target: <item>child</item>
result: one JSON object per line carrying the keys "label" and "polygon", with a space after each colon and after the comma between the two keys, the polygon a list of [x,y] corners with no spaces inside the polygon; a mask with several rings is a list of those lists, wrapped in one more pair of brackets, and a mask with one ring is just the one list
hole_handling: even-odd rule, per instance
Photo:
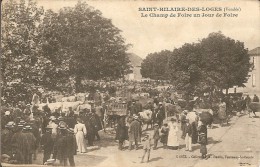
{"label": "child", "polygon": [[151,144],[151,139],[149,134],[147,134],[142,141],[143,141],[143,146],[144,154],[143,154],[141,163],[143,163],[146,153],[148,154],[147,161],[148,163],[149,161],[150,156]]}
{"label": "child", "polygon": [[159,125],[156,123],[154,126],[154,132],[153,137],[154,141],[154,145],[153,149],[156,150],[157,149],[157,145],[160,138],[159,131]]}
{"label": "child", "polygon": [[161,136],[161,141],[163,144],[164,149],[167,149],[168,137],[169,131],[168,124],[166,123],[164,123],[161,130],[162,135]]}
{"label": "child", "polygon": [[199,134],[200,140],[200,147],[201,145],[200,150],[201,155],[202,153],[201,159],[202,159],[206,158],[207,151],[206,144],[207,144],[206,137],[205,133],[201,133]]}

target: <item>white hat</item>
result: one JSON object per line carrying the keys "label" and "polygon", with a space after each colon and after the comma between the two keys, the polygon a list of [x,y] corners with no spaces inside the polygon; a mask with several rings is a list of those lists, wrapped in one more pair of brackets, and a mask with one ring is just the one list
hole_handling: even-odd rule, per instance
{"label": "white hat", "polygon": [[133,116],[134,119],[138,119],[138,116],[136,115]]}
{"label": "white hat", "polygon": [[5,115],[10,115],[10,111],[5,111]]}

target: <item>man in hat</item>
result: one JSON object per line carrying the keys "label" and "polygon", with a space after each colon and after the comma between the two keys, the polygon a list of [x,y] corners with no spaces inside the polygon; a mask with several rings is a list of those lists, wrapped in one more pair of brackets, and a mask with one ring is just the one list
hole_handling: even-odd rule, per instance
{"label": "man in hat", "polygon": [[136,113],[134,114],[139,114],[137,113],[142,112],[143,108],[142,104],[140,103],[138,99],[137,99],[134,105]]}
{"label": "man in hat", "polygon": [[53,152],[54,143],[54,139],[51,136],[52,132],[52,128],[49,124],[46,128],[46,134],[45,132],[41,138],[41,146],[44,152],[43,153],[43,165],[46,161],[47,162],[48,159],[50,159],[50,157]]}
{"label": "man in hat", "polygon": [[192,151],[192,127],[190,123],[189,124],[189,119],[186,119],[185,123],[186,121],[186,123],[184,127],[185,141],[186,147],[186,151]]}
{"label": "man in hat", "polygon": [[11,139],[12,146],[12,150],[13,154],[15,154],[16,159],[19,165],[20,164],[25,164],[26,156],[28,153],[29,144],[26,136],[22,131],[24,125],[22,124],[18,124],[16,133],[12,136],[12,141]]}
{"label": "man in hat", "polygon": [[11,141],[13,134],[13,130],[15,123],[12,121],[11,121],[7,123],[4,128],[1,132],[1,153],[4,154],[11,155]]}
{"label": "man in hat", "polygon": [[138,142],[142,141],[141,140],[142,129],[141,128],[141,124],[138,120],[138,116],[134,116],[134,120],[130,123],[129,128],[129,132],[128,130],[129,136],[129,150],[133,149],[132,148],[132,143],[135,142],[135,148],[137,151],[138,147]]}
{"label": "man in hat", "polygon": [[119,144],[118,149],[121,150],[123,149],[123,145],[124,141],[128,139],[128,127],[126,126],[125,117],[126,116],[122,116],[119,118],[118,125],[116,131],[116,137],[115,139],[119,141]]}
{"label": "man in hat", "polygon": [[36,147],[36,139],[34,135],[33,135],[31,131],[32,129],[33,128],[29,125],[27,125],[23,127],[23,132],[26,136],[28,143],[28,151],[26,155],[25,156],[25,163],[28,164],[32,164],[32,155],[35,151]]}
{"label": "man in hat", "polygon": [[97,137],[98,142],[100,139],[100,135],[99,137],[98,131],[102,129],[102,126],[101,121],[99,117],[96,112],[96,109],[93,105],[91,108],[91,115],[90,117],[92,122],[94,126],[94,130],[95,134],[94,133],[94,138]]}
{"label": "man in hat", "polygon": [[3,123],[2,126],[3,127],[9,122],[13,121],[13,117],[11,116],[11,112],[9,111],[5,111],[5,113],[1,119],[2,123]]}
{"label": "man in hat", "polygon": [[84,123],[86,123],[87,133],[87,137],[89,146],[93,146],[94,145],[93,141],[94,142],[95,137],[97,134],[98,128],[98,124],[94,113],[92,112],[90,112],[87,117],[87,121]]}
{"label": "man in hat", "polygon": [[67,152],[68,158],[70,165],[71,166],[75,166],[74,155],[78,154],[77,153],[77,146],[76,139],[74,133],[74,129],[70,128],[68,129],[67,130]]}
{"label": "man in hat", "polygon": [[57,135],[58,125],[55,123],[56,119],[53,115],[52,117],[51,115],[49,125],[52,129],[52,135],[53,139],[56,139]]}
{"label": "man in hat", "polygon": [[185,138],[184,129],[186,122],[187,111],[185,110],[184,110],[181,115],[181,121],[180,119],[181,123],[182,136],[180,136],[184,139]]}
{"label": "man in hat", "polygon": [[26,107],[23,112],[24,114],[29,116],[31,113],[31,105],[29,104],[27,104]]}
{"label": "man in hat", "polygon": [[259,102],[259,98],[255,93],[252,101],[253,102]]}
{"label": "man in hat", "polygon": [[161,102],[159,102],[159,106],[155,115],[156,119],[157,123],[158,122],[160,129],[162,125],[163,123],[164,118],[165,120],[165,110],[163,106],[163,103]]}
{"label": "man in hat", "polygon": [[55,153],[54,157],[59,160],[59,165],[62,166],[67,166],[68,151],[67,144],[68,144],[67,141],[67,130],[65,126],[63,125],[62,125],[58,127],[59,131],[59,134],[55,143],[54,142],[54,147]]}

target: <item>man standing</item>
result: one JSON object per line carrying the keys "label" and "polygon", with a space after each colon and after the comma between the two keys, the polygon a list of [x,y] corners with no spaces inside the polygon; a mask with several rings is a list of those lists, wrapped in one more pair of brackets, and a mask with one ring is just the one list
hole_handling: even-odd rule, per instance
{"label": "man standing", "polygon": [[259,98],[255,93],[252,101],[255,102],[259,102]]}
{"label": "man standing", "polygon": [[23,125],[22,124],[18,124],[17,131],[13,136],[11,141],[12,145],[13,154],[15,154],[16,159],[18,162],[18,164],[25,164],[26,160],[25,162],[26,155],[28,154],[28,150],[29,144],[26,136],[23,132],[22,134]]}
{"label": "man standing", "polygon": [[118,125],[116,131],[116,138],[114,139],[119,140],[119,144],[118,149],[121,150],[123,149],[123,144],[126,139],[127,141],[128,136],[128,132],[127,134],[128,130],[127,127],[125,123],[125,117],[123,116],[119,118]]}
{"label": "man standing", "polygon": [[95,117],[93,113],[88,111],[90,113],[87,113],[85,119],[85,123],[87,130],[87,136],[88,144],[89,146],[93,146],[94,145],[93,143],[95,138],[96,130],[96,124]]}
{"label": "man standing", "polygon": [[137,151],[138,147],[138,142],[141,142],[141,137],[142,131],[140,122],[138,120],[138,116],[134,116],[134,120],[130,123],[129,128],[129,150],[133,149],[132,148],[132,143],[135,142],[135,148]]}
{"label": "man standing", "polygon": [[58,127],[59,131],[59,134],[56,141],[54,145],[54,148],[56,152],[56,154],[55,158],[59,160],[59,165],[62,166],[67,166],[67,162],[68,154],[67,156],[68,151],[67,142],[67,130],[65,126],[63,125],[62,125]]}
{"label": "man standing", "polygon": [[186,122],[187,111],[186,113],[185,109],[181,115],[181,124],[182,136],[181,136],[184,140],[185,136],[184,130]]}
{"label": "man standing", "polygon": [[162,127],[163,121],[165,118],[165,112],[164,108],[162,104],[162,102],[159,102],[158,112],[156,114],[156,119],[158,123],[160,128]]}
{"label": "man standing", "polygon": [[77,153],[77,148],[76,139],[74,134],[74,130],[71,128],[67,129],[68,132],[67,137],[67,149],[68,153],[67,151],[68,158],[70,165],[71,166],[75,166],[74,155],[78,154]]}
{"label": "man standing", "polygon": [[6,124],[4,129],[2,129],[1,134],[1,154],[6,154],[10,156],[11,154],[11,140],[13,135],[13,131],[14,125],[15,123],[11,121],[12,122],[9,122]]}
{"label": "man standing", "polygon": [[186,123],[184,128],[185,140],[186,147],[186,151],[192,151],[192,147],[191,149],[192,145],[192,128],[190,122],[189,124],[189,119],[186,119]]}
{"label": "man standing", "polygon": [[43,154],[43,165],[46,161],[47,162],[48,159],[50,159],[50,157],[53,152],[54,141],[52,137],[51,136],[52,132],[52,128],[51,126],[47,126],[46,129],[46,133],[44,133],[41,139],[41,145],[43,149],[44,153]]}
{"label": "man standing", "polygon": [[251,99],[248,94],[245,99],[246,104],[247,106],[247,110],[248,108],[249,103],[250,105]]}
{"label": "man standing", "polygon": [[35,151],[36,147],[36,139],[32,132],[31,133],[32,127],[30,125],[26,125],[25,127],[24,125],[23,131],[26,136],[29,146],[28,144],[28,151],[25,157],[26,164],[32,164],[32,155]]}
{"label": "man standing", "polygon": [[135,106],[135,109],[136,113],[134,114],[139,114],[137,113],[142,112],[143,108],[141,103],[140,103],[138,99],[137,99],[134,106]]}

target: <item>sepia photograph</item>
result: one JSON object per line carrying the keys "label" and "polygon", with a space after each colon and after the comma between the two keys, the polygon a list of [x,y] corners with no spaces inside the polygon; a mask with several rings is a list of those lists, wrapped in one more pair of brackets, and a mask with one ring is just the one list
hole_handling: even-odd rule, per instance
{"label": "sepia photograph", "polygon": [[0,95],[1,131],[0,144],[1,167],[26,167],[65,166],[88,167],[140,167],[144,166],[159,167],[260,167],[260,50],[260,2],[256,0],[171,0],[16,0],[1,0],[1,21],[0,80],[1,88]]}

